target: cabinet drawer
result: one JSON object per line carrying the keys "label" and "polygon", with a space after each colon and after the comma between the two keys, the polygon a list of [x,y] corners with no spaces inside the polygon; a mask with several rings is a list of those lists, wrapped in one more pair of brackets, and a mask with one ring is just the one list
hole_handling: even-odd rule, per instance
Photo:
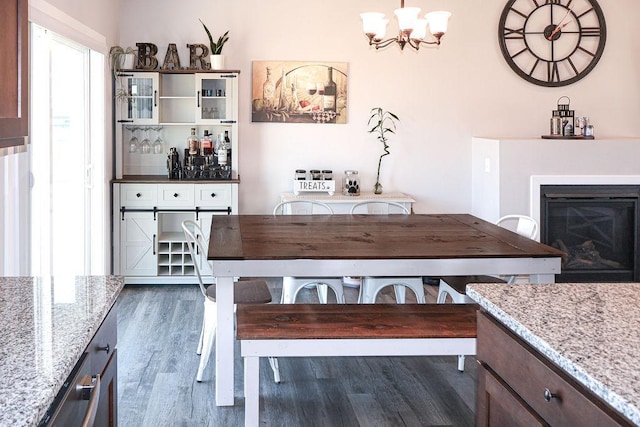
{"label": "cabinet drawer", "polygon": [[193,208],[194,204],[194,188],[193,184],[165,184],[161,185],[158,185],[158,207],[170,207]]}
{"label": "cabinet drawer", "polygon": [[157,203],[157,189],[155,184],[121,184],[120,200],[121,206],[128,207],[144,207],[153,208]]}
{"label": "cabinet drawer", "polygon": [[86,350],[90,357],[91,369],[92,374],[103,374],[109,360],[112,356],[115,350],[117,342],[117,310],[114,305],[110,311],[88,346]]}
{"label": "cabinet drawer", "polygon": [[[616,414],[588,390],[562,372],[553,364],[510,332],[503,326],[484,313],[478,313],[477,359],[487,365],[537,413],[550,425],[583,425],[616,426],[624,423],[624,419]],[[548,402],[545,399],[545,388],[557,395]],[[612,412],[610,416],[605,410]]]}
{"label": "cabinet drawer", "polygon": [[217,207],[226,208],[232,206],[232,184],[195,184],[195,204],[200,207]]}

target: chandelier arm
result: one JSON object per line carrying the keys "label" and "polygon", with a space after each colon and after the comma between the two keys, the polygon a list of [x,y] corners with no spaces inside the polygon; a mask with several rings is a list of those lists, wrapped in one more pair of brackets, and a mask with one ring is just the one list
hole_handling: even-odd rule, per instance
{"label": "chandelier arm", "polygon": [[392,43],[394,42],[398,42],[398,38],[390,38],[386,40],[376,41],[373,40],[369,43],[377,48],[376,49],[384,48],[388,46]]}
{"label": "chandelier arm", "polygon": [[417,44],[424,43],[422,44],[433,45],[440,45],[440,40],[438,39],[434,41],[418,40],[414,40],[418,42]]}

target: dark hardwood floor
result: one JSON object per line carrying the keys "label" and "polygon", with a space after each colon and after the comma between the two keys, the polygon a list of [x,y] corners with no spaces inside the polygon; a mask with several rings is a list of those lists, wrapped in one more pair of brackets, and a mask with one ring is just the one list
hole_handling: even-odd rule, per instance
{"label": "dark hardwood floor", "polygon": [[[476,368],[475,358],[467,357],[465,373],[457,372],[455,357],[339,357],[333,358],[279,358],[282,382],[276,385],[266,359],[261,363],[261,426],[470,426],[474,424]],[[244,422],[242,386],[243,370],[238,343],[236,343],[236,390],[234,407],[216,407],[214,396],[214,354],[205,373],[205,381],[199,383],[194,380],[200,357],[195,352],[199,336],[203,309],[202,297],[196,285],[178,286],[126,286],[118,300],[118,420],[120,426],[242,426]],[[317,302],[315,291],[303,290],[300,301]],[[275,302],[280,298],[279,281],[269,280]],[[434,303],[437,288],[425,285],[428,302]],[[391,289],[384,292],[380,300],[393,303],[394,299]],[[347,289],[347,302],[355,302],[357,295],[356,289]],[[409,290],[406,301],[413,301]]]}

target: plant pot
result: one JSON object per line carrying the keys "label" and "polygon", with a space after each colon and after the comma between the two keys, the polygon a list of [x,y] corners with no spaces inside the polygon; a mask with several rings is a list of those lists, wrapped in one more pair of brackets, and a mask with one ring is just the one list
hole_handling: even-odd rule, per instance
{"label": "plant pot", "polygon": [[225,56],[220,54],[216,54],[218,55],[210,55],[211,69],[216,70],[224,70],[225,68]]}
{"label": "plant pot", "polygon": [[128,54],[124,54],[120,55],[119,60],[119,69],[123,69],[126,70],[130,69],[134,69],[135,59],[136,59],[136,55],[132,53]]}

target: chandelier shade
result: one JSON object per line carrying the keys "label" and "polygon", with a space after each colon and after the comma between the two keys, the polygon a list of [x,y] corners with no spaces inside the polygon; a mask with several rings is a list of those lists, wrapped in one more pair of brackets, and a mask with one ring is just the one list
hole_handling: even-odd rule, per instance
{"label": "chandelier shade", "polygon": [[[393,12],[397,18],[399,29],[398,37],[390,38],[385,40],[387,25],[389,21],[383,13],[373,12],[366,12],[360,14],[363,24],[363,31],[369,40],[369,44],[375,46],[377,49],[386,47],[395,42],[403,49],[407,44],[418,51],[420,44],[439,45],[442,37],[446,32],[448,28],[448,21],[452,14],[447,11],[436,11],[425,14],[423,19],[419,17],[421,9],[417,7],[404,7],[404,0],[401,0],[401,7]],[[427,26],[432,37],[430,40],[426,40],[427,36]]]}

